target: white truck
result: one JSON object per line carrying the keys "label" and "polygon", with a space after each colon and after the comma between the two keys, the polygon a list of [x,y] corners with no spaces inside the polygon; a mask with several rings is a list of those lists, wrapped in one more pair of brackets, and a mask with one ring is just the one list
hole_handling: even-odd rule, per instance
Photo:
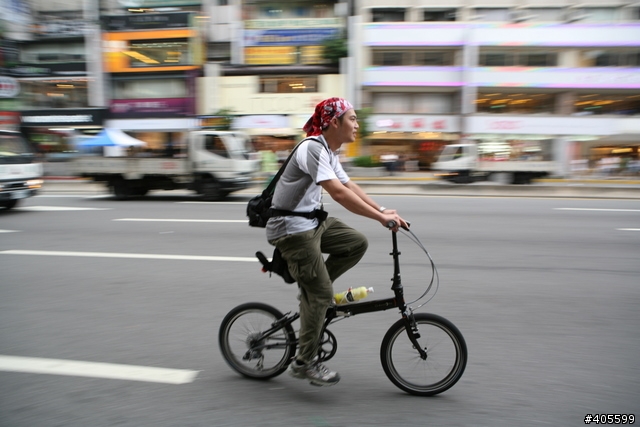
{"label": "white truck", "polygon": [[41,163],[37,160],[34,152],[29,144],[20,132],[4,130],[0,130],[0,208],[7,210],[16,206],[20,200],[35,195],[42,185],[43,168]]}
{"label": "white truck", "polygon": [[[119,150],[122,154],[111,157],[105,156],[80,156],[74,160],[74,169],[75,175],[105,183],[118,200],[143,196],[150,190],[163,190],[188,189],[202,195],[204,200],[221,200],[231,193],[251,186],[260,169],[260,161],[249,159],[247,148],[247,135],[237,132],[210,130],[189,131],[185,146],[180,151],[171,146],[171,153],[152,153],[139,147],[131,146],[125,150]],[[106,153],[118,153],[118,150],[105,150]]]}
{"label": "white truck", "polygon": [[536,141],[497,141],[478,143],[469,143],[453,144],[445,146],[438,158],[431,166],[437,177],[456,183],[469,183],[486,180],[515,184],[529,184],[533,179],[560,174],[558,162],[552,160],[552,140]]}

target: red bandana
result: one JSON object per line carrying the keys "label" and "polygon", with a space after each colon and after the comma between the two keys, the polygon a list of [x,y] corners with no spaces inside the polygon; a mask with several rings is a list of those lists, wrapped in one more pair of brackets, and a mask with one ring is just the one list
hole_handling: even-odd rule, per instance
{"label": "red bandana", "polygon": [[321,135],[323,130],[327,128],[330,122],[334,117],[339,118],[347,111],[354,108],[348,101],[342,98],[334,97],[325,100],[316,105],[314,113],[302,129],[307,133],[307,136],[314,136]]}

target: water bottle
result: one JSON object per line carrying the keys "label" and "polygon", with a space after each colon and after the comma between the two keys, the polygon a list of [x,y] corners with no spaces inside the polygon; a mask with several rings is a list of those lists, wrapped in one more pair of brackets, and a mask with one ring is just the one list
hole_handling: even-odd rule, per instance
{"label": "water bottle", "polygon": [[374,292],[374,289],[371,287],[368,288],[363,286],[356,288],[350,288],[343,292],[334,295],[334,299],[335,303],[339,305],[360,300],[366,297],[370,293]]}

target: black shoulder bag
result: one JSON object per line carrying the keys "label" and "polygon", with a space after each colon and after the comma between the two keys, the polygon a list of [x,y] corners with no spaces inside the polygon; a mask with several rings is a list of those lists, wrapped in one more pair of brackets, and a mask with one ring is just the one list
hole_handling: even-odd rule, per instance
{"label": "black shoulder bag", "polygon": [[[273,195],[277,183],[296,150],[304,140],[297,144],[294,148],[287,159],[267,186],[260,195],[254,197],[248,202],[246,212],[250,226],[255,227],[265,228],[269,218],[276,216],[299,216],[311,219],[317,218],[319,222],[324,221],[328,215],[324,210],[319,209],[309,212],[298,212],[271,208]],[[316,138],[307,138],[319,142]]]}

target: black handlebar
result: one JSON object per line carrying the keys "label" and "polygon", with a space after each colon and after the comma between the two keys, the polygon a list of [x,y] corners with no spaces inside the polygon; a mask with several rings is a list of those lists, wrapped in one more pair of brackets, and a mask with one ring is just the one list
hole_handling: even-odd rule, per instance
{"label": "black handlebar", "polygon": [[[393,220],[392,220],[388,222],[386,226],[387,228],[392,229],[396,227],[397,226],[397,222]],[[405,229],[407,231],[410,226],[410,222],[406,221],[407,225],[407,227],[402,226],[401,228]]]}

